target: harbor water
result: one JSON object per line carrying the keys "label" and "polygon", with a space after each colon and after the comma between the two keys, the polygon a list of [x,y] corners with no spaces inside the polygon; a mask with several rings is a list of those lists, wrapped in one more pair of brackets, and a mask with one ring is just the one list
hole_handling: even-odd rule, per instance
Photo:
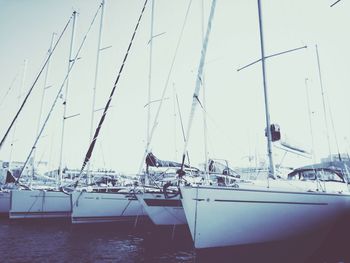
{"label": "harbor water", "polygon": [[[0,218],[0,262],[126,262],[149,262],[153,263],[164,262],[194,262],[205,263],[212,262],[216,263],[223,262],[350,262],[350,253],[348,246],[350,239],[348,237],[349,229],[334,229],[324,241],[317,245],[318,250],[309,250],[308,245],[315,241],[300,240],[293,243],[283,242],[277,242],[273,244],[264,244],[221,249],[213,249],[202,251],[196,251],[193,247],[190,233],[186,227],[174,228],[158,228],[147,222],[139,222],[135,227],[134,223],[72,225],[69,221],[45,220],[25,220],[16,221]],[[300,241],[304,244],[301,250]]]}

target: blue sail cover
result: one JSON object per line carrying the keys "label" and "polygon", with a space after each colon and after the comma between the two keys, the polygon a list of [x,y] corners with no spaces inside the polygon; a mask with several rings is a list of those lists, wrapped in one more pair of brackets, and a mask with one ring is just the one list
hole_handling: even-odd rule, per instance
{"label": "blue sail cover", "polygon": [[16,177],[13,176],[11,172],[12,171],[7,170],[6,176],[6,180],[5,182],[6,184],[11,183],[15,183],[16,181]]}
{"label": "blue sail cover", "polygon": [[[170,161],[161,160],[157,158],[154,154],[150,152],[150,153],[147,154],[145,161],[147,166],[156,167],[181,167],[181,163]],[[183,165],[185,166],[184,167],[189,168],[191,167],[187,165]]]}

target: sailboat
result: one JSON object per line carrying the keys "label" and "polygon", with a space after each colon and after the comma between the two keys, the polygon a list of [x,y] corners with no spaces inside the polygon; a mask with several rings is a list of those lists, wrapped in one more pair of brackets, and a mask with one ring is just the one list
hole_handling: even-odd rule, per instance
{"label": "sailboat", "polygon": [[[65,182],[62,179],[62,169],[60,166],[58,173],[59,176],[58,181],[58,186],[49,189],[45,188],[43,189],[37,187],[33,189],[28,187],[25,189],[15,190],[11,192],[11,206],[9,214],[10,218],[70,218],[72,209],[72,195],[61,189],[65,186]],[[31,156],[42,133],[53,110],[58,100],[70,73],[76,62],[82,48],[85,42],[93,24],[102,6],[101,4],[97,10],[93,19],[74,57],[72,59],[72,46],[74,34],[74,30],[75,18],[78,12],[74,11],[70,20],[73,19],[73,24],[71,46],[68,71],[58,92],[50,109],[48,114],[45,119],[39,133],[29,154],[25,163],[26,164]],[[19,179],[18,177],[17,182],[18,184]]]}
{"label": "sailboat", "polygon": [[[73,192],[71,192],[72,200],[72,205],[71,222],[75,224],[78,223],[97,223],[106,222],[129,221],[133,221],[137,222],[138,219],[146,216],[146,214],[136,197],[140,190],[137,186],[128,186],[118,185],[114,187],[108,187],[108,186],[100,188],[92,186],[88,187],[77,187],[79,179],[75,183],[75,188]],[[146,0],[144,4],[137,23],[125,56],[105,107],[102,115],[88,149],[80,172],[80,178],[83,173],[90,160],[97,139],[114,94],[118,82],[122,72],[136,33],[147,3],[147,0]]]}
{"label": "sailboat", "polygon": [[[10,219],[58,218],[69,218],[71,211],[71,199],[70,195],[58,190],[56,186],[52,185],[51,187],[40,187],[42,186],[20,188],[16,190],[11,191],[11,204],[9,214]],[[72,45],[74,36],[77,12],[74,11],[69,21],[69,23],[72,19],[72,35],[69,59],[68,71],[59,92],[45,121],[40,130],[40,119],[38,125],[37,138],[23,167],[25,167],[28,161],[28,159],[35,155],[36,144],[39,139],[44,128],[57,101],[57,99],[64,85],[67,81],[70,71],[74,65],[74,61],[72,59]],[[62,180],[58,179],[58,184],[60,184]],[[49,56],[52,52],[49,49]],[[46,74],[48,71],[48,63],[47,68]],[[16,180],[19,182],[20,178]],[[47,77],[47,73],[46,75],[45,81]],[[35,171],[33,167],[33,173]],[[23,170],[20,175],[21,177]]]}
{"label": "sailboat", "polygon": [[[176,162],[160,160],[151,152],[146,156],[146,175],[148,178],[149,184],[143,187],[142,194],[136,196],[137,198],[153,223],[156,225],[168,226],[183,225],[187,224],[185,214],[182,205],[178,185],[184,181],[179,181],[177,172],[180,170],[181,164]],[[193,183],[202,181],[202,175],[198,169],[186,165],[185,173],[186,171],[186,181]],[[150,167],[157,169],[150,172]]]}
{"label": "sailboat", "polygon": [[[155,116],[152,128],[150,130],[150,107],[152,103],[150,95],[151,86],[152,60],[152,48],[154,35],[153,32],[154,1],[152,1],[151,28],[151,33],[149,42],[150,52],[148,103],[146,104],[148,109],[147,136],[147,142],[138,173],[143,173],[144,177],[142,191],[137,197],[139,201],[154,225],[161,226],[169,226],[186,225],[187,223],[181,201],[178,185],[184,181],[178,180],[178,172],[181,167],[181,163],[171,161],[159,160],[150,150],[150,146],[158,121],[159,116],[165,97],[166,91],[168,87],[170,77],[181,41],[191,4],[191,2],[189,2],[180,34],[177,42],[175,51],[162,93],[157,110]],[[196,168],[188,166],[183,166],[187,174],[186,178],[187,182],[201,181],[203,174]],[[144,163],[146,164],[146,169],[143,171]],[[180,119],[181,121],[181,114],[179,109]]]}
{"label": "sailboat", "polygon": [[[336,220],[344,215],[349,208],[350,200],[350,195],[345,181],[340,181],[338,187],[344,190],[330,191],[326,189],[310,189],[304,185],[302,180],[292,185],[287,180],[275,179],[272,155],[272,132],[269,115],[267,90],[265,76],[265,59],[263,41],[260,0],[258,0],[258,4],[263,78],[265,99],[266,127],[268,127],[267,138],[268,151],[270,163],[267,180],[248,182],[237,182],[234,186],[201,185],[180,186],[182,198],[182,203],[193,240],[195,248],[199,249],[245,245],[287,240],[311,234],[321,240]],[[322,182],[327,185],[327,180]],[[322,181],[322,177],[317,180]],[[194,95],[198,94],[196,90]]]}
{"label": "sailboat", "polygon": [[[0,213],[8,216],[11,209],[11,205],[16,206],[15,204],[18,203],[22,205],[22,190],[28,189],[28,185],[27,187],[26,184],[32,184],[32,178],[35,175],[30,175],[29,167],[33,167],[33,158],[31,158],[29,162],[32,164],[27,167],[26,164],[28,163],[29,157],[25,164],[21,163],[17,163],[13,168],[11,162],[8,163],[4,162],[2,167],[6,166],[6,179],[5,183],[1,189],[0,194]],[[51,55],[60,41],[58,40],[53,46],[53,39],[52,37],[50,48],[45,62],[28,92],[16,115],[2,140],[2,145],[12,127],[15,127],[16,120],[19,115],[39,78],[39,77],[45,68],[47,69],[45,78],[47,77],[48,67]],[[25,174],[27,178],[26,182],[22,184],[19,183],[19,177],[23,174]],[[36,181],[32,187],[33,189],[48,188],[45,186],[39,185]],[[61,34],[61,38],[65,31],[69,23],[69,21]],[[37,200],[34,202],[38,203]]]}

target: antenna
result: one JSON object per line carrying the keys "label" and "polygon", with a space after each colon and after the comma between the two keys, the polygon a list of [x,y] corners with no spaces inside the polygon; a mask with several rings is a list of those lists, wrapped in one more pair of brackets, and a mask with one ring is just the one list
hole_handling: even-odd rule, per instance
{"label": "antenna", "polygon": [[275,176],[275,172],[272,153],[272,141],[271,130],[270,115],[269,110],[268,91],[266,81],[265,55],[264,45],[263,30],[262,19],[261,4],[260,0],[258,0],[258,4],[259,24],[260,40],[262,69],[263,81],[264,90],[265,110],[266,125],[267,133],[267,148],[269,160],[269,171],[268,178],[270,177],[274,178]]}

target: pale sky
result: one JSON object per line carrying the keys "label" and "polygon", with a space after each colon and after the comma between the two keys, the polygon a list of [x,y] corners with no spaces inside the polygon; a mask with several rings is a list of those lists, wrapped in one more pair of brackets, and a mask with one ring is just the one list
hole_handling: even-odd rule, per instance
{"label": "pale sky", "polygon": [[[350,124],[348,115],[350,40],[350,1],[342,1],[331,8],[333,1],[325,0],[294,1],[282,0],[262,0],[262,6],[266,56],[305,45],[309,48],[266,60],[271,122],[281,125],[282,135],[290,143],[308,150],[312,148],[307,106],[305,81],[307,77],[310,97],[311,114],[315,154],[318,159],[329,154],[315,48],[318,44],[326,106],[328,132],[332,154],[337,152],[336,136],[340,152],[346,153],[350,151]],[[261,64],[256,64],[240,72],[236,69],[260,58],[257,0],[218,0],[210,37],[205,67],[206,108],[208,128],[208,149],[210,157],[226,159],[234,166],[249,166],[247,155],[258,156],[259,160],[266,160],[266,141],[264,135],[265,122]],[[100,3],[96,0],[0,0],[0,83],[0,137],[4,134],[26,92],[33,82],[45,59],[53,32],[60,33],[74,10],[78,11],[74,54],[80,44]],[[126,172],[137,172],[145,146],[147,114],[149,58],[149,45],[151,21],[151,0],[147,6],[128,58],[109,111],[94,151],[92,164],[94,168],[110,168]],[[205,29],[211,1],[207,0],[192,0],[188,20],[171,75],[158,126],[151,144],[152,151],[158,158],[180,161],[183,147],[182,132],[174,94],[178,96],[184,126],[186,130],[200,57],[202,30],[202,1],[204,8]],[[67,108],[68,116],[77,114],[81,115],[67,120],[64,140],[63,163],[71,168],[80,168],[89,144],[92,92],[94,80],[99,22],[98,18],[93,26],[80,56],[70,76]],[[144,1],[140,0],[106,0],[102,42],[102,47],[113,46],[101,52],[97,90],[96,109],[104,107],[130,40]],[[186,12],[190,0],[155,0],[154,35],[161,34],[153,40],[152,100],[160,99],[168,74]],[[10,134],[5,145],[0,151],[0,159],[24,161],[34,141],[37,129],[44,73],[18,120],[14,133]],[[62,99],[55,109],[37,148],[37,160],[47,161],[51,169],[57,168],[61,141]],[[69,27],[51,60],[47,86],[52,85],[45,93],[43,116],[47,113],[67,71],[71,28]],[[196,165],[204,161],[203,110],[197,109],[188,149],[192,164]],[[296,166],[311,163],[313,159],[297,158],[289,153],[282,164]],[[282,153],[275,149],[275,163],[281,162]],[[152,125],[158,102],[152,104]],[[23,79],[24,59],[27,63],[23,89],[21,84]],[[102,112],[98,110],[95,114],[95,128]],[[14,141],[11,155],[10,144]],[[23,96],[18,100],[19,92]]]}

